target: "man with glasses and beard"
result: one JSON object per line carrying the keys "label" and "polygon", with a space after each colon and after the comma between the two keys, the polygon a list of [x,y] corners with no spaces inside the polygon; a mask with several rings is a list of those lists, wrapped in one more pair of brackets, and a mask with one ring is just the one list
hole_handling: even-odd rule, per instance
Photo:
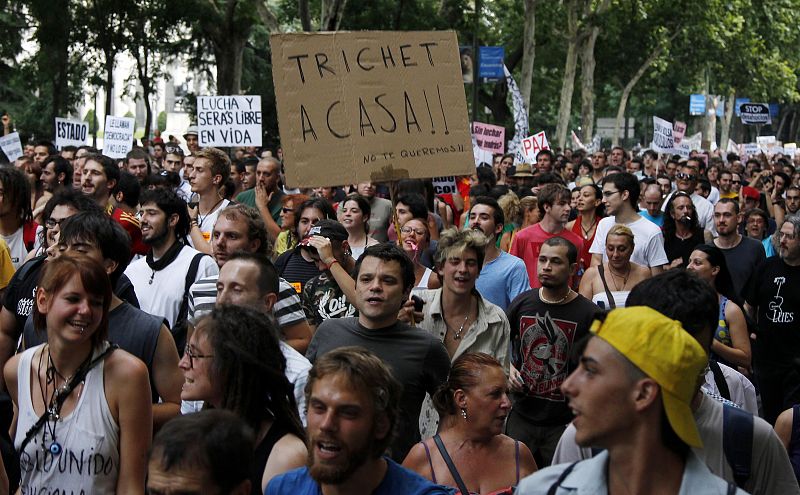
{"label": "man with glasses and beard", "polygon": [[308,495],[323,493],[369,493],[377,495],[435,495],[452,493],[449,489],[434,484],[383,455],[392,441],[394,431],[400,421],[401,386],[381,359],[362,347],[343,347],[322,355],[311,369],[306,390],[308,409],[307,447],[309,452],[307,466],[277,476],[270,481],[265,493],[269,495],[285,494]]}

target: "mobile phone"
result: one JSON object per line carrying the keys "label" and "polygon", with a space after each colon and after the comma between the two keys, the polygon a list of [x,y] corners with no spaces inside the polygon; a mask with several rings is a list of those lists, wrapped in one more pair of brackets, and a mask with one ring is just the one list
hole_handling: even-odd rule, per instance
{"label": "mobile phone", "polygon": [[414,303],[414,309],[416,312],[420,312],[423,310],[424,302],[419,296],[414,295],[410,296]]}

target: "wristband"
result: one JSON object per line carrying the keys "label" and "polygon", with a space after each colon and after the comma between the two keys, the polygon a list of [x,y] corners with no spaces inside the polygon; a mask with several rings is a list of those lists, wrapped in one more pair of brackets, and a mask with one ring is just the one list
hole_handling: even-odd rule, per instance
{"label": "wristband", "polygon": [[329,269],[335,264],[339,263],[339,261],[335,259],[331,262],[331,263],[327,265],[327,270],[331,270]]}

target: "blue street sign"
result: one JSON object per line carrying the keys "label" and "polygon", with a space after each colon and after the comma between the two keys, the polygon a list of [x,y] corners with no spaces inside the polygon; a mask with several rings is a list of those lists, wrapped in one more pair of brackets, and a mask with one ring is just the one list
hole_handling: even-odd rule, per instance
{"label": "blue street sign", "polygon": [[780,105],[777,103],[770,103],[769,105],[769,109],[770,117],[774,119],[777,119],[780,109]]}
{"label": "blue street sign", "polygon": [[740,105],[744,103],[748,103],[751,101],[750,98],[736,98],[734,108],[735,106],[735,113],[736,117],[740,117],[741,116]]}
{"label": "blue street sign", "polygon": [[505,78],[504,71],[504,47],[500,46],[481,46],[479,52],[479,77],[487,79],[501,80]]}
{"label": "blue street sign", "polygon": [[705,95],[701,94],[690,94],[689,114],[693,116],[700,116],[705,115],[706,105]]}

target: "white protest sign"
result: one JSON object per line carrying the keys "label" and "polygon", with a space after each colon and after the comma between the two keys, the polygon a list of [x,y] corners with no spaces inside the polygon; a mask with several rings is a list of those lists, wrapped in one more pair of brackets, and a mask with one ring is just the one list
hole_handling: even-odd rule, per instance
{"label": "white protest sign", "polygon": [[653,123],[654,127],[653,132],[652,148],[657,152],[668,153],[672,153],[674,147],[673,132],[673,128],[672,123],[653,115]]}
{"label": "white protest sign", "polygon": [[456,180],[455,182],[456,176],[447,176],[445,177],[436,177],[432,179],[434,191],[435,194],[453,194],[457,191]]}
{"label": "white protest sign", "polygon": [[729,138],[726,150],[727,153],[737,153],[738,151],[738,144],[736,144],[733,140]]}
{"label": "white protest sign", "polygon": [[543,150],[549,150],[550,148],[544,130],[533,135],[523,139],[521,145],[523,155],[528,163],[535,162],[537,153]]}
{"label": "white protest sign", "polygon": [[87,122],[71,120],[55,117],[55,145],[59,150],[66,146],[74,146],[78,147],[86,144],[87,139],[89,132],[89,125]]}
{"label": "white protest sign", "polygon": [[702,133],[697,133],[687,138],[688,137],[684,137],[681,142],[681,144],[685,144],[689,146],[690,150],[702,150]]}
{"label": "white protest sign", "polygon": [[676,145],[680,144],[685,134],[687,128],[687,124],[676,120],[673,124],[673,134],[674,144]]}
{"label": "white protest sign", "polygon": [[765,103],[748,103],[750,102],[740,104],[740,116],[743,124],[748,125],[771,124],[771,118],[769,110],[769,105]]}
{"label": "white protest sign", "polygon": [[753,157],[759,154],[760,150],[759,144],[755,143],[747,143],[745,144],[744,145],[744,150],[745,154],[749,157]]}
{"label": "white protest sign", "polygon": [[241,95],[237,96],[197,96],[197,117],[200,146],[262,146],[262,124],[261,101],[260,95]]}
{"label": "white protest sign", "polygon": [[691,149],[691,145],[687,142],[683,142],[676,144],[674,148],[672,149],[672,153],[680,156],[681,158],[688,159],[690,155]]}
{"label": "white protest sign", "polygon": [[796,153],[797,148],[797,144],[795,143],[785,143],[784,146],[784,150],[786,155],[792,158],[794,158]]}
{"label": "white protest sign", "polygon": [[756,143],[760,145],[764,145],[773,144],[777,142],[776,136],[772,135],[768,136],[757,136],[756,141]]}
{"label": "white protest sign", "polygon": [[476,167],[480,166],[483,163],[490,165],[492,165],[493,160],[493,156],[492,152],[479,148],[477,145],[473,147],[473,151],[475,162]]}
{"label": "white protest sign", "polygon": [[124,117],[106,116],[103,138],[104,145],[102,154],[114,158],[124,158],[132,148],[135,123],[134,118]]}
{"label": "white protest sign", "polygon": [[0,147],[10,162],[14,161],[21,156],[22,156],[23,152],[21,141],[18,132],[14,132],[0,138]]}

